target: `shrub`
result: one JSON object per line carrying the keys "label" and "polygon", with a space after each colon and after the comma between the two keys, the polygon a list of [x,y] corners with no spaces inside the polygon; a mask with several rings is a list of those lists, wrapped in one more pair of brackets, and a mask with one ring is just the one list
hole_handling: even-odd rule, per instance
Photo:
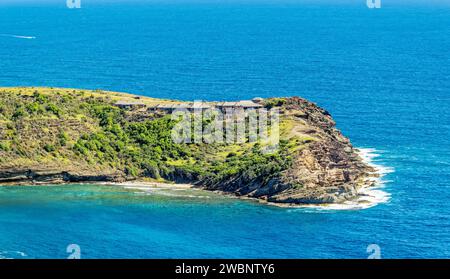
{"label": "shrub", "polygon": [[0,142],[0,150],[5,151],[10,151],[11,149],[11,143],[7,141],[4,141]]}
{"label": "shrub", "polygon": [[59,144],[62,146],[66,146],[68,140],[68,136],[63,130],[58,136],[59,140]]}
{"label": "shrub", "polygon": [[157,166],[156,162],[150,161],[146,161],[148,162],[144,162],[141,167],[144,171],[144,175],[148,176],[155,179],[160,179],[161,177],[158,166]]}
{"label": "shrub", "polygon": [[227,158],[229,158],[237,156],[237,153],[233,152],[230,152],[227,156]]}
{"label": "shrub", "polygon": [[51,152],[55,151],[55,147],[54,146],[50,144],[46,144],[44,147],[44,150],[47,152]]}
{"label": "shrub", "polygon": [[43,104],[47,103],[48,101],[48,97],[39,93],[38,91],[34,91],[33,96],[38,103]]}
{"label": "shrub", "polygon": [[53,113],[55,115],[59,117],[61,112],[61,110],[54,104],[49,104],[46,106],[46,110]]}
{"label": "shrub", "polygon": [[25,114],[25,110],[21,107],[17,107],[14,112],[12,116],[13,119],[17,119],[22,118]]}
{"label": "shrub", "polygon": [[286,103],[286,100],[282,98],[274,98],[267,100],[265,103],[265,108],[270,109],[274,107],[278,107],[281,106]]}
{"label": "shrub", "polygon": [[138,169],[133,166],[127,166],[125,169],[125,171],[126,175],[134,177],[137,177],[139,173]]}
{"label": "shrub", "polygon": [[30,115],[31,114],[40,112],[44,111],[43,110],[40,104],[35,102],[31,103],[26,105],[26,109]]}

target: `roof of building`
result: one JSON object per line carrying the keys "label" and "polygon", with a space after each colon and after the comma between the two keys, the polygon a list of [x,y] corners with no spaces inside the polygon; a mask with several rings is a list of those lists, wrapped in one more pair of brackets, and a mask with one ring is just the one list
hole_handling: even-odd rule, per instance
{"label": "roof of building", "polygon": [[128,101],[124,100],[120,100],[116,102],[115,105],[121,106],[125,106],[129,105],[127,106],[141,105],[145,105],[144,103],[136,101]]}
{"label": "roof of building", "polygon": [[159,104],[156,106],[155,107],[155,108],[162,109],[173,109],[177,108],[178,104],[166,103],[168,104]]}
{"label": "roof of building", "polygon": [[[156,109],[210,109],[215,107],[224,108],[234,108],[238,107],[243,108],[260,108],[264,106],[249,100],[242,100],[244,101],[233,102],[229,102],[207,103],[203,102],[179,103],[167,103],[152,105],[149,106],[149,108]],[[134,102],[127,102],[119,104],[123,105],[136,105],[142,103]]]}
{"label": "roof of building", "polygon": [[182,104],[178,104],[174,106],[174,108],[179,109],[187,109],[191,108],[193,104],[191,103],[180,103]]}
{"label": "roof of building", "polygon": [[249,100],[246,100],[238,102],[239,106],[246,107],[263,107],[262,105]]}
{"label": "roof of building", "polygon": [[206,103],[200,102],[194,102],[192,106],[191,107],[191,108],[196,109],[208,109],[214,107],[211,105]]}
{"label": "roof of building", "polygon": [[184,103],[176,104],[172,103],[164,104],[159,104],[151,106],[149,106],[149,108],[160,109],[206,109],[214,107],[210,104],[199,102],[195,102],[193,103]]}
{"label": "roof of building", "polygon": [[253,108],[264,107],[261,105],[249,100],[243,100],[245,101],[231,102],[221,102],[216,104],[217,107],[236,107],[249,108]]}
{"label": "roof of building", "polygon": [[237,102],[220,102],[216,104],[216,106],[221,107],[235,107],[237,104]]}

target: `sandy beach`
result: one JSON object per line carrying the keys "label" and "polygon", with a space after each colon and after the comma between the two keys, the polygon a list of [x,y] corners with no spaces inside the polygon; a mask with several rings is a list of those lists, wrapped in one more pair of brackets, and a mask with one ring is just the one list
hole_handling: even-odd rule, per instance
{"label": "sandy beach", "polygon": [[137,181],[130,181],[126,182],[122,182],[118,183],[106,182],[95,183],[95,184],[104,185],[118,186],[123,187],[129,189],[143,190],[156,189],[179,190],[184,190],[193,188],[193,184],[183,184],[169,183],[157,182]]}
{"label": "sandy beach", "polygon": [[[237,196],[232,193],[217,191],[213,191],[222,194],[231,198],[236,198],[256,202],[265,205],[295,209],[308,208],[322,210],[355,210],[371,208],[379,204],[388,202],[390,198],[390,194],[383,190],[385,182],[382,178],[387,174],[393,172],[393,170],[387,167],[375,163],[373,159],[379,156],[375,149],[363,148],[358,148],[358,153],[365,162],[373,167],[376,171],[374,176],[368,177],[362,188],[358,189],[358,196],[356,199],[347,201],[342,203],[330,204],[315,204],[306,205],[278,203],[269,202],[259,199],[242,196],[243,197]],[[105,182],[95,183],[101,185],[106,185],[115,186],[142,191],[157,190],[165,190],[172,191],[194,189],[201,190],[201,188],[194,188],[194,185],[190,184],[182,184],[144,181],[130,181],[118,183]]]}

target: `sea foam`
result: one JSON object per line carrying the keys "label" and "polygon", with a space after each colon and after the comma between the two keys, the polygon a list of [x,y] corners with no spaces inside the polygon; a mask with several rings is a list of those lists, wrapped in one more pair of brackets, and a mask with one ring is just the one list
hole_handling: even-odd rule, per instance
{"label": "sea foam", "polygon": [[382,179],[388,174],[394,172],[394,169],[380,164],[376,162],[376,158],[381,157],[378,150],[371,148],[357,148],[356,151],[363,161],[375,169],[374,175],[376,176],[367,178],[365,185],[362,188],[358,189],[358,195],[355,199],[346,201],[341,203],[317,205],[304,205],[294,206],[298,209],[290,209],[290,211],[309,209],[322,211],[323,210],[357,210],[370,208],[382,203],[388,203],[392,195],[385,191],[385,184],[389,182],[389,181]]}
{"label": "sea foam", "polygon": [[366,185],[358,190],[358,197],[354,200],[344,202],[337,204],[318,206],[319,209],[332,210],[350,210],[365,209],[373,207],[381,203],[388,203],[391,197],[390,193],[385,191],[385,184],[389,182],[383,178],[388,174],[394,172],[394,169],[380,164],[375,159],[381,156],[376,149],[370,148],[356,148],[357,152],[364,162],[373,167],[377,176],[368,178]]}
{"label": "sea foam", "polygon": [[[268,203],[266,204],[282,207],[289,207],[289,211],[309,209],[318,210],[355,210],[371,208],[379,204],[389,202],[391,196],[388,192],[384,191],[385,185],[388,181],[382,179],[388,174],[394,172],[393,168],[387,167],[380,164],[375,160],[380,156],[380,152],[372,148],[357,148],[356,151],[363,161],[375,169],[374,176],[368,177],[364,186],[359,189],[355,199],[346,201],[341,203],[317,205],[316,204],[304,205],[291,205],[287,206],[282,204]],[[126,189],[136,190],[141,194],[155,194],[167,196],[178,197],[205,198],[211,198],[207,195],[193,195],[191,191],[198,190],[191,185],[187,184],[147,183],[149,182],[127,182],[123,183],[97,183],[100,184],[120,186]],[[180,191],[180,193],[175,193],[175,191]]]}

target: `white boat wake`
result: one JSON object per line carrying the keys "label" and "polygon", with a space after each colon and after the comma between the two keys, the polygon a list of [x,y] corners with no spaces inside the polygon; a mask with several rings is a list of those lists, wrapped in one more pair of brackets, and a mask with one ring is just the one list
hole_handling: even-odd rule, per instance
{"label": "white boat wake", "polygon": [[36,37],[34,36],[25,36],[21,35],[5,34],[0,34],[0,36],[5,37],[15,38],[22,39],[36,39]]}

